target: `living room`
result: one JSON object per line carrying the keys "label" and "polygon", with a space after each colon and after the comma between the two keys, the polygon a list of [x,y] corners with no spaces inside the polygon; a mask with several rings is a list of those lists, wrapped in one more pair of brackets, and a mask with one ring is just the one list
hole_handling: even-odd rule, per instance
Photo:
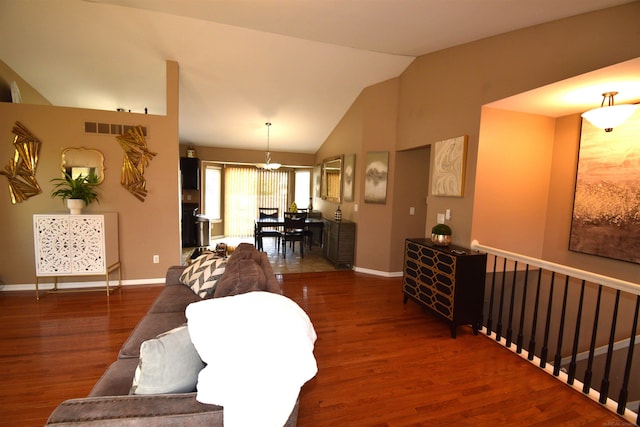
{"label": "living room", "polygon": [[[567,251],[580,125],[580,112],[557,117],[508,111],[488,104],[561,81],[640,58],[637,24],[640,20],[640,2],[633,2],[488,38],[418,57],[399,77],[371,85],[362,91],[318,150],[312,156],[278,151],[289,163],[313,166],[327,157],[356,153],[355,201],[342,204],[343,217],[357,223],[355,271],[390,278],[402,271],[404,238],[426,235],[440,213],[450,209],[454,242],[467,247],[474,238],[484,244],[633,282],[640,276],[640,265]],[[123,285],[162,284],[167,267],[180,263],[180,242],[179,157],[183,154],[179,136],[180,63],[166,59],[167,115],[128,113],[47,105],[7,64],[0,62],[0,77],[5,81],[18,81],[25,101],[33,98],[34,103],[0,103],[0,128],[5,141],[0,147],[0,159],[13,159],[12,129],[16,121],[24,124],[42,143],[36,176],[43,193],[22,203],[12,204],[6,185],[0,191],[0,219],[3,243],[0,255],[0,280],[5,283],[5,290],[33,290],[35,264],[33,252],[33,214],[65,210],[59,201],[50,198],[51,180],[59,175],[61,150],[73,145],[99,149],[105,156],[105,180],[101,187],[101,203],[90,207],[87,212],[118,212]],[[83,130],[85,121],[148,126],[148,148],[158,153],[145,171],[148,195],[144,202],[135,199],[119,184],[123,153],[114,136],[89,135]],[[468,146],[464,195],[458,198],[429,196],[428,186],[431,143],[460,135],[468,135]],[[386,205],[364,203],[364,158],[371,151],[388,151],[390,172]],[[211,160],[259,163],[264,160],[264,152],[197,146]],[[330,218],[337,205],[316,198],[314,207]],[[598,105],[600,94],[595,94],[593,103]],[[410,207],[416,207],[416,215],[409,215]],[[640,94],[629,102],[639,102]]]}

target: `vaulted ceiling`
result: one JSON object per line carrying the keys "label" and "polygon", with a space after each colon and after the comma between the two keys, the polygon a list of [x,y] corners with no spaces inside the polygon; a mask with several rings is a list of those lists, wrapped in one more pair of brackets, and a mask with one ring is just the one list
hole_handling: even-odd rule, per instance
{"label": "vaulted ceiling", "polygon": [[[524,27],[629,2],[625,0],[231,0],[0,0],[0,58],[54,105],[111,110],[121,108],[141,113],[147,108],[150,114],[166,114],[165,61],[174,60],[180,64],[180,140],[184,143],[238,148],[265,149],[267,120],[271,122],[271,151],[315,152],[364,87],[399,76],[417,56]],[[522,100],[511,100],[522,107]]]}

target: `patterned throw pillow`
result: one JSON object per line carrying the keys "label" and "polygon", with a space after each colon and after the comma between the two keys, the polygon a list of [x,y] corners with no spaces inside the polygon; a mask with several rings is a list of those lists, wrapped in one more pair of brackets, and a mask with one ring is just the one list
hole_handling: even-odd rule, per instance
{"label": "patterned throw pillow", "polygon": [[180,278],[180,281],[191,288],[193,292],[203,298],[208,298],[212,296],[218,281],[224,272],[227,260],[224,258],[217,257],[213,254],[205,254],[195,259],[191,265],[185,269]]}

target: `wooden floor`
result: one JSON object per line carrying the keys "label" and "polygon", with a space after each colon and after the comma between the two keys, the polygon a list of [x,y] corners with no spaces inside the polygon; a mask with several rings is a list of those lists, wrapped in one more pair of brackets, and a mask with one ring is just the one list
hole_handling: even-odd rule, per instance
{"label": "wooden floor", "polygon": [[[485,337],[473,335],[470,328],[461,327],[455,340],[450,338],[449,327],[412,303],[402,304],[400,279],[379,278],[346,271],[279,275],[285,294],[297,302],[309,314],[318,334],[315,351],[319,369],[318,375],[303,387],[298,425],[302,427],[329,426],[522,426],[526,425],[619,426],[628,423]],[[107,298],[103,293],[91,292],[48,295],[36,302],[33,292],[0,292],[0,426],[41,426],[55,406],[65,399],[85,396],[109,364],[114,360],[121,345],[160,291],[162,286],[129,286]]]}

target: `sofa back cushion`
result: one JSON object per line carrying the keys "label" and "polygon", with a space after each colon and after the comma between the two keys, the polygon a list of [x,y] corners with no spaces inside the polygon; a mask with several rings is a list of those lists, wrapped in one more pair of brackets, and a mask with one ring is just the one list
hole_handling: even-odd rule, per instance
{"label": "sofa back cushion", "polygon": [[219,280],[213,295],[215,298],[236,295],[253,291],[266,291],[274,293],[282,294],[282,289],[276,278],[267,255],[265,252],[258,251],[253,245],[246,243],[241,243],[227,260],[225,272]]}
{"label": "sofa back cushion", "polygon": [[229,264],[226,269],[225,273],[219,281],[214,293],[214,298],[236,295],[254,291],[266,290],[266,278],[263,270],[253,259],[249,258],[235,259],[234,262]]}

